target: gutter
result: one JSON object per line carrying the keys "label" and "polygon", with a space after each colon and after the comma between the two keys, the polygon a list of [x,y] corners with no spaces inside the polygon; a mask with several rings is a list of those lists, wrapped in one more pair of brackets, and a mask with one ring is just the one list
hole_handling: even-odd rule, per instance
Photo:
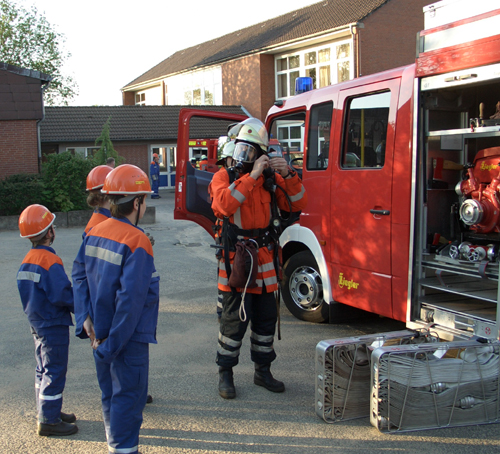
{"label": "gutter", "polygon": [[226,62],[248,56],[261,53],[269,53],[280,48],[287,47],[293,44],[319,37],[335,33],[344,30],[348,31],[352,34],[354,29],[364,28],[364,24],[361,22],[356,22],[347,24],[327,30],[298,38],[283,43],[275,44],[232,56],[224,59],[218,60],[206,65],[193,66],[174,72],[170,73],[151,79],[146,80],[142,82],[122,87],[121,92],[135,91],[138,89],[147,88],[147,85],[158,83],[165,78],[205,68],[209,68],[215,66],[220,65]]}

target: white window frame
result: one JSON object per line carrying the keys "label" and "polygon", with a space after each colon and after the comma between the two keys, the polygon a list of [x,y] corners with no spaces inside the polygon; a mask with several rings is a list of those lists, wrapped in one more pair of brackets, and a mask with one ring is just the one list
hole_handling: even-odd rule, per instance
{"label": "white window frame", "polygon": [[[354,68],[353,63],[354,58],[353,54],[354,48],[352,39],[346,39],[327,43],[313,47],[306,48],[275,55],[275,99],[286,99],[294,95],[295,87],[290,84],[290,76],[294,73],[298,72],[298,77],[305,77],[310,69],[316,69],[316,80],[319,82],[320,68],[329,65],[324,62],[319,62],[318,52],[326,49],[330,49],[330,84],[338,83],[338,65],[347,64],[350,69],[349,74],[349,79],[353,79],[353,72]],[[286,75],[287,87],[287,96],[279,96],[279,82],[280,76]],[[337,59],[337,48],[344,45],[350,45],[350,51],[348,56],[341,56]],[[309,65],[305,65],[306,55],[312,52],[316,52],[316,62]],[[297,55],[299,59],[299,67],[289,69],[289,58]],[[287,58],[287,69],[282,70],[278,70],[278,61]],[[314,88],[321,88],[317,86]]]}
{"label": "white window frame", "polygon": [[[134,97],[135,105],[146,105],[146,92],[144,91],[140,91],[142,92],[136,92],[134,95]],[[139,96],[140,100],[138,101],[136,100],[137,96]]]}

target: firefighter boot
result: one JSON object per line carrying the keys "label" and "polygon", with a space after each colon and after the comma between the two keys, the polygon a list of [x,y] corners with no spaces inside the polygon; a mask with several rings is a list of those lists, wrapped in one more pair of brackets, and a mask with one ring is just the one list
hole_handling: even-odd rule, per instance
{"label": "firefighter boot", "polygon": [[236,393],[233,380],[233,373],[232,368],[219,367],[219,388],[218,388],[220,396],[225,399],[232,399],[236,397]]}
{"label": "firefighter boot", "polygon": [[255,363],[254,384],[264,387],[271,392],[280,393],[285,391],[285,387],[284,383],[274,378],[270,370],[270,363],[266,364],[259,364]]}

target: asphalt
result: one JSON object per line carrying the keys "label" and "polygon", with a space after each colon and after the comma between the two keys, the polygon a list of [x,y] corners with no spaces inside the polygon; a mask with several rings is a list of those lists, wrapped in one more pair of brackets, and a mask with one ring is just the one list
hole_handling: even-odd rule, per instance
{"label": "asphalt", "polygon": [[[174,193],[160,190],[161,199],[147,201],[156,207],[156,223],[143,226],[155,239],[155,263],[161,277],[157,345],[151,345],[149,390],[155,400],[145,408],[140,443],[141,453],[197,454],[202,453],[231,454],[254,453],[266,454],[383,453],[468,453],[481,454],[498,453],[500,449],[500,425],[496,424],[386,434],[371,425],[368,417],[328,424],[315,414],[315,348],[321,340],[401,329],[400,323],[374,317],[343,325],[316,325],[297,320],[282,306],[281,330],[283,339],[274,343],[278,356],[272,369],[277,378],[285,381],[286,393],[274,394],[253,384],[253,369],[249,356],[249,338],[244,339],[240,363],[235,369],[236,400],[223,400],[217,393],[217,369],[215,362],[218,327],[215,311],[217,293],[215,260],[210,236],[194,223],[173,220]],[[0,231],[0,452],[10,454],[26,453],[105,454],[107,450],[100,405],[100,393],[89,343],[72,336],[66,388],[64,394],[64,411],[77,414],[79,433],[69,437],[38,437],[36,431],[33,342],[26,317],[22,310],[16,284],[16,274],[30,243],[20,238],[17,231]],[[68,275],[81,242],[81,228],[58,229],[54,247],[62,259]]]}

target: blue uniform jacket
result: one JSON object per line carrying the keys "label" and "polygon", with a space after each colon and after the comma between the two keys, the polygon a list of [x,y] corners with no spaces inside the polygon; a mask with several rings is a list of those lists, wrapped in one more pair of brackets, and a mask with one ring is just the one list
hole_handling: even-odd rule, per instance
{"label": "blue uniform jacket", "polygon": [[[152,161],[150,165],[150,175],[152,180],[155,181],[159,180],[160,168],[159,164],[154,161]],[[156,176],[156,178],[153,177]]]}
{"label": "blue uniform jacket", "polygon": [[113,217],[93,227],[83,242],[75,262],[83,263],[84,267],[74,268],[72,274],[74,286],[75,302],[76,334],[80,337],[87,337],[82,327],[88,313],[93,321],[96,339],[107,339],[97,348],[96,355],[105,362],[111,362],[130,340],[147,343],[156,343],[156,330],[159,302],[159,277],[154,266],[153,251],[150,241],[141,228],[132,225],[127,219],[118,219]]}
{"label": "blue uniform jacket", "polygon": [[36,330],[43,328],[59,325],[69,326],[73,325],[71,314],[74,310],[73,295],[71,284],[65,272],[62,261],[56,254],[53,248],[45,246],[38,246],[31,249],[25,257],[19,270],[17,276],[18,287],[24,311],[27,315],[30,323]]}

